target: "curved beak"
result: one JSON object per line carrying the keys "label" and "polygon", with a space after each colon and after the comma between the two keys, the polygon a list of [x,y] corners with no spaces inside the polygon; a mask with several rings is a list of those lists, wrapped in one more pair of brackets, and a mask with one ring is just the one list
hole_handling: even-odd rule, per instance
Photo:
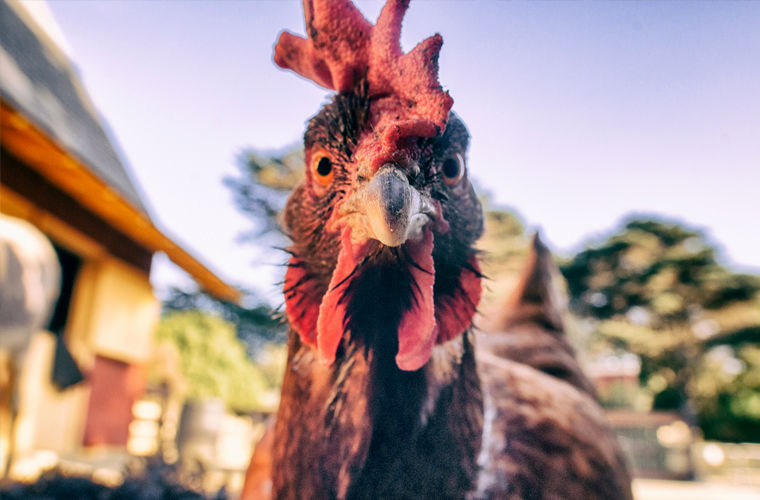
{"label": "curved beak", "polygon": [[417,240],[421,238],[423,233],[422,229],[435,216],[435,209],[430,199],[409,184],[406,173],[394,164],[387,164],[380,168],[365,188],[364,199],[365,204],[364,209],[370,236],[388,246],[395,247],[400,246],[408,240]]}

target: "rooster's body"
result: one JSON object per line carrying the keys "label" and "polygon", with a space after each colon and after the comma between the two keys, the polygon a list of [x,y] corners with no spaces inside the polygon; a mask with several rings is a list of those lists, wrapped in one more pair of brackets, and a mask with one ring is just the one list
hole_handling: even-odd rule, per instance
{"label": "rooster's body", "polygon": [[[275,427],[255,456],[265,457],[258,472],[269,470],[274,499],[359,499],[566,498],[575,491],[589,499],[629,499],[626,473],[611,435],[561,331],[537,336],[563,352],[564,372],[546,373],[537,361],[528,365],[499,352],[510,350],[511,329],[526,326],[504,320],[507,331],[493,334],[489,350],[478,346],[470,327],[482,289],[475,244],[483,229],[482,209],[469,181],[464,160],[469,140],[465,126],[450,110],[452,100],[437,82],[437,56],[441,41],[437,34],[403,55],[398,40],[405,2],[389,0],[375,26],[370,25],[348,1],[305,1],[308,40],[283,33],[274,55],[277,63],[339,92],[310,122],[305,134],[306,178],[293,192],[285,209],[284,226],[293,243],[285,284],[286,313],[291,327],[287,365]],[[256,489],[250,480],[245,492]]]}

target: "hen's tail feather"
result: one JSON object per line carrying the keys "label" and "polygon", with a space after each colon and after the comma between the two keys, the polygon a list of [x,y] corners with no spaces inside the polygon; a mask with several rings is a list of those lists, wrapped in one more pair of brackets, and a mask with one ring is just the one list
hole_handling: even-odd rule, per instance
{"label": "hen's tail feather", "polygon": [[478,480],[478,488],[471,499],[516,498],[582,498],[592,500],[631,500],[630,479],[625,459],[600,406],[596,403],[593,386],[583,373],[567,337],[564,318],[565,301],[558,285],[559,271],[548,249],[536,234],[524,271],[515,289],[491,324],[478,339],[478,365],[484,392],[484,438],[479,463],[481,470]]}
{"label": "hen's tail feather", "polygon": [[567,337],[564,318],[566,303],[557,281],[562,278],[558,268],[554,262],[551,253],[536,232],[533,239],[525,267],[517,285],[489,326],[479,340],[481,347],[497,356],[518,362],[568,382],[579,389],[590,394],[595,394],[592,384],[583,373]]}

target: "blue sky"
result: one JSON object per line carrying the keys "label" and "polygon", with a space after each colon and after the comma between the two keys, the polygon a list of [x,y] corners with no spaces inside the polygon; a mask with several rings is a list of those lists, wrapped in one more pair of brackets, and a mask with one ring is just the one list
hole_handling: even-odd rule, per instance
{"label": "blue sky", "polygon": [[[435,31],[444,35],[440,79],[455,99],[454,110],[465,120],[473,137],[468,163],[477,182],[488,189],[497,203],[516,208],[530,228],[539,228],[554,250],[567,255],[632,212],[658,213],[704,229],[722,248],[727,263],[736,269],[760,271],[760,63],[760,2],[509,2],[413,1],[405,20],[402,40],[405,50]],[[230,281],[272,292],[272,271],[253,262],[277,263],[282,257],[258,255],[252,247],[236,245],[235,236],[249,225],[234,209],[221,177],[235,173],[235,155],[245,147],[280,148],[298,142],[306,121],[328,97],[329,92],[275,67],[271,60],[272,46],[281,29],[304,33],[300,2],[272,1],[119,1],[99,2],[58,0],[49,3],[92,99],[112,129],[159,225]],[[381,3],[358,2],[367,17],[375,20]],[[156,279],[162,282],[178,279],[160,263]]]}

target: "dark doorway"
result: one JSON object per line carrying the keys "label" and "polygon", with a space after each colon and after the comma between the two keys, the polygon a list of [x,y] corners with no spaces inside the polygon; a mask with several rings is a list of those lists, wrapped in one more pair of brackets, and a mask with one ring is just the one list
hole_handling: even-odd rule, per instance
{"label": "dark doorway", "polygon": [[62,272],[61,279],[61,291],[49,325],[48,330],[59,336],[63,335],[68,318],[70,305],[75,281],[82,264],[82,259],[77,255],[55,244],[54,248],[58,257]]}
{"label": "dark doorway", "polygon": [[52,378],[53,383],[61,390],[65,389],[82,381],[84,378],[75,361],[66,346],[63,337],[68,319],[75,281],[82,264],[82,259],[77,255],[59,246],[54,244],[54,248],[57,254],[61,268],[61,290],[48,330],[52,332],[56,338],[56,344]]}

